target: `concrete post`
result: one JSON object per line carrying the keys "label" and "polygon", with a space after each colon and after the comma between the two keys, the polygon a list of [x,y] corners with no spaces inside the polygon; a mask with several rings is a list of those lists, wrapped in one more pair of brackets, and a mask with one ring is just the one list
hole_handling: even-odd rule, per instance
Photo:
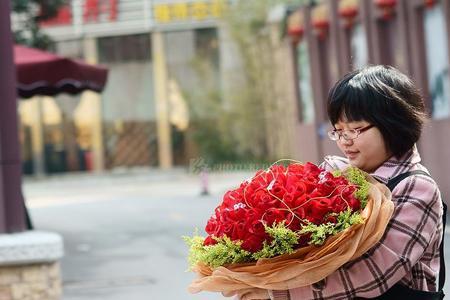
{"label": "concrete post", "polygon": [[168,80],[164,41],[164,37],[162,32],[156,31],[152,33],[151,41],[152,41],[153,68],[154,76],[154,88],[156,108],[158,146],[159,166],[163,169],[167,169],[171,168],[173,163],[172,158],[171,133],[169,119],[168,92]]}
{"label": "concrete post", "polygon": [[[97,93],[91,91],[87,91],[83,93],[83,97],[87,97],[89,101],[92,105],[92,108],[94,111],[92,122],[91,124],[92,128],[92,143],[93,165],[93,170],[97,172],[104,170],[104,150],[102,128],[102,108],[101,95]],[[96,39],[94,38],[85,38],[83,41],[84,52],[84,57],[85,61],[91,64],[95,64],[98,63],[98,55]]]}
{"label": "concrete post", "polygon": [[45,168],[44,137],[44,133],[43,110],[42,105],[43,105],[41,96],[37,96],[33,99],[28,101],[32,101],[33,109],[33,123],[31,129],[31,134],[32,152],[34,172],[35,176],[40,177],[45,176]]}

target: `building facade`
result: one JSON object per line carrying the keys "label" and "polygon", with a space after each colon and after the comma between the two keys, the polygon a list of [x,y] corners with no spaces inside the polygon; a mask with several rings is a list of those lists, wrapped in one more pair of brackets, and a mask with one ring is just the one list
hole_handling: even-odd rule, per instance
{"label": "building facade", "polygon": [[186,97],[201,86],[191,65],[199,56],[210,61],[215,73],[220,77],[220,38],[217,28],[218,19],[226,9],[226,2],[221,0],[73,0],[61,9],[56,17],[41,24],[42,29],[55,40],[55,51],[60,55],[83,59],[91,63],[106,65],[109,69],[108,84],[101,95],[90,92],[75,96],[39,97],[19,103],[19,112],[21,119],[21,137],[23,152],[24,170],[26,174],[37,174],[72,171],[96,170],[140,166],[156,166],[167,168],[179,164],[185,164],[195,151],[195,147],[186,139],[189,121],[189,111]]}
{"label": "building facade", "polygon": [[[388,1],[370,0],[325,0],[313,6],[305,6],[292,10],[287,17],[287,37],[291,42],[295,64],[295,81],[298,85],[296,98],[298,118],[296,128],[297,152],[292,155],[304,161],[319,161],[325,154],[340,154],[335,144],[327,139],[325,132],[331,128],[326,116],[326,106],[327,92],[340,77],[351,70],[370,64],[386,64],[394,66],[411,76],[423,94],[430,119],[426,125],[424,133],[418,145],[423,161],[439,184],[445,198],[450,197],[450,181],[447,173],[450,168],[450,161],[446,159],[450,154],[450,141],[447,136],[450,129],[450,85],[449,74],[450,20],[450,0],[392,0]],[[312,141],[305,144],[305,140]]]}

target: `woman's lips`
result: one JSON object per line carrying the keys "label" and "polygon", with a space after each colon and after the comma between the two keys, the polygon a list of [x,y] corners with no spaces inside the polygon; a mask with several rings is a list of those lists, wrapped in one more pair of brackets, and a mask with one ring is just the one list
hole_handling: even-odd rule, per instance
{"label": "woman's lips", "polygon": [[347,157],[347,158],[352,159],[356,158],[356,157],[358,153],[358,151],[346,151],[344,152]]}

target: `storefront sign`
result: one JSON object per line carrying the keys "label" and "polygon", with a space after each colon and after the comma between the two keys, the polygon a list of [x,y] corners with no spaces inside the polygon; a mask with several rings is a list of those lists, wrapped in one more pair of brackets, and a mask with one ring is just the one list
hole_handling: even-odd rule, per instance
{"label": "storefront sign", "polygon": [[212,0],[210,1],[201,1],[162,3],[157,3],[153,5],[154,22],[161,24],[173,23],[191,21],[201,21],[220,18],[223,15],[226,8],[226,1],[222,0]]}
{"label": "storefront sign", "polygon": [[105,17],[110,21],[117,21],[118,5],[118,0],[85,0],[83,8],[83,20],[85,23],[92,22],[97,22],[100,17]]}
{"label": "storefront sign", "polygon": [[66,39],[75,34],[78,35],[107,36],[111,34],[117,35],[119,32],[123,34],[141,33],[144,31],[189,29],[207,26],[215,26],[216,20],[223,16],[227,7],[232,0],[72,0],[62,7],[56,17],[39,24],[45,28],[46,32],[56,39]]}
{"label": "storefront sign", "polygon": [[[106,21],[112,22],[117,21],[118,9],[118,4],[119,0],[83,0],[81,2],[82,20],[83,24],[96,23]],[[73,21],[72,4],[68,4],[61,7],[58,11],[57,15],[50,19],[41,22],[40,24],[43,26],[58,26],[71,25]]]}

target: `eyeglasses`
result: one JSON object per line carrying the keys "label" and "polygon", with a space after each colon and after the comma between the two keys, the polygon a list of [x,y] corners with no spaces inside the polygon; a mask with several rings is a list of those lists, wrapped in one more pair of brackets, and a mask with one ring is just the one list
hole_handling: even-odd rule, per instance
{"label": "eyeglasses", "polygon": [[328,135],[331,140],[336,141],[337,141],[342,137],[347,141],[356,139],[362,132],[366,131],[371,128],[375,126],[371,124],[365,127],[355,129],[345,130],[335,130],[337,129],[328,132]]}

